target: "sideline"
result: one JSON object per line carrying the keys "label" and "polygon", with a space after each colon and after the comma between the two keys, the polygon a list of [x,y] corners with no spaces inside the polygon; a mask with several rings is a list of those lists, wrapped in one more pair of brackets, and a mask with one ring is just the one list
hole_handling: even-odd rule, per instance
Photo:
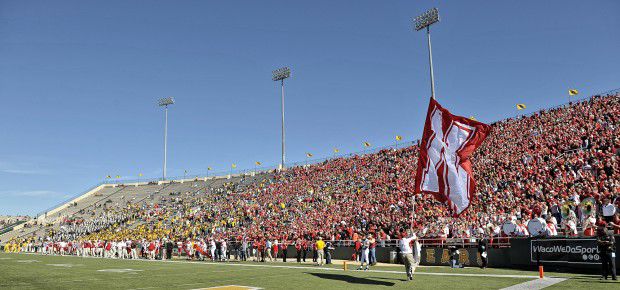
{"label": "sideline", "polygon": [[[151,260],[139,259],[135,260],[127,259],[112,259],[96,257],[80,257],[71,255],[65,256],[55,256],[49,255],[48,257],[67,257],[76,258],[101,259],[121,261],[147,262],[158,263],[171,263],[186,264],[226,266],[251,267],[266,268],[300,269],[307,270],[339,271],[345,271],[340,268],[304,266],[271,265],[267,264],[257,264],[223,263],[219,263],[200,261],[185,261],[163,260]],[[440,273],[416,272],[415,275],[444,276],[476,277],[503,278],[510,278],[531,279],[542,280],[536,275],[521,275],[499,274],[485,274],[463,273]],[[365,271],[349,270],[346,272],[357,272],[380,273],[400,274],[405,275],[405,271],[387,270],[371,270]],[[12,253],[14,254],[41,255],[36,253]],[[547,279],[552,279],[551,277]]]}

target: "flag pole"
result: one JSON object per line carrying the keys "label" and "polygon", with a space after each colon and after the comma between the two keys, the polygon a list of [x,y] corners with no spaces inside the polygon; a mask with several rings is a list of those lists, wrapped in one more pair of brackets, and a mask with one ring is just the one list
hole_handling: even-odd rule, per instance
{"label": "flag pole", "polygon": [[411,216],[411,220],[410,227],[413,231],[414,224],[414,220],[415,206],[416,202],[415,201],[415,195],[416,194],[412,195],[412,201]]}
{"label": "flag pole", "polygon": [[[427,39],[429,58],[430,75],[431,89],[431,98],[435,101],[435,88],[433,67],[432,58],[432,50],[430,32],[430,26],[440,20],[437,8],[433,8],[414,18],[414,27],[416,31],[426,28]],[[415,194],[412,198],[411,226],[413,229],[413,218],[415,207]]]}

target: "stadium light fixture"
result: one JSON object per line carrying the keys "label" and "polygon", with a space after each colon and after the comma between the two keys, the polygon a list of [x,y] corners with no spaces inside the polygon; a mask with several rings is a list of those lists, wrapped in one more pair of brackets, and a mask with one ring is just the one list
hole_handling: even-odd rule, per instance
{"label": "stadium light fixture", "polygon": [[438,8],[433,8],[414,18],[414,30],[418,31],[426,28],[427,33],[427,37],[429,56],[430,73],[431,85],[431,95],[434,100],[435,98],[435,89],[433,68],[432,59],[432,51],[430,35],[430,26],[435,23],[439,22],[440,18],[439,17]]}
{"label": "stadium light fixture", "polygon": [[283,67],[277,69],[272,72],[272,81],[281,81],[281,154],[282,154],[281,158],[281,162],[280,169],[284,169],[285,163],[285,121],[284,98],[284,80],[290,77],[291,73],[290,69],[287,67]]}
{"label": "stadium light fixture", "polygon": [[415,30],[418,31],[428,27],[433,24],[439,21],[439,17],[438,10],[437,8],[433,8],[418,16],[414,19],[415,25]]}
{"label": "stadium light fixture", "polygon": [[287,67],[284,67],[277,69],[272,72],[273,80],[274,81],[278,81],[283,80],[290,77],[290,69]]}
{"label": "stadium light fixture", "polygon": [[173,104],[175,103],[174,98],[170,97],[165,97],[167,98],[162,98],[158,100],[158,105],[165,108],[164,111],[165,116],[164,135],[164,150],[163,171],[163,176],[162,180],[166,180],[167,157],[167,139],[168,117],[168,106]]}
{"label": "stadium light fixture", "polygon": [[158,104],[160,106],[166,106],[174,104],[174,99],[171,97],[166,97],[168,98],[163,98],[159,99]]}

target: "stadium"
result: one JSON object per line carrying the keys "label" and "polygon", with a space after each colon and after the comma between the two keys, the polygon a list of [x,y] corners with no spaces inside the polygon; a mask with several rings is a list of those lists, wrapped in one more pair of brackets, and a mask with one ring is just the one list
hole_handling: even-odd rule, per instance
{"label": "stadium", "polygon": [[[282,26],[259,23],[256,29],[244,19],[221,23],[217,15],[284,12],[299,18],[320,16],[325,2],[313,7],[271,1],[261,8],[196,2],[158,7],[89,4],[63,3],[57,7],[8,1],[0,3],[0,21],[8,56],[0,59],[16,70],[0,70],[0,97],[21,90],[53,95],[56,89],[76,94],[85,86],[106,87],[87,78],[73,87],[48,83],[82,75],[79,52],[97,51],[96,64],[103,67],[120,59],[152,62],[151,57],[171,56],[179,62],[154,69],[188,71],[196,62],[214,84],[213,94],[251,94],[225,104],[213,118],[201,116],[206,105],[223,104],[215,97],[149,96],[126,102],[150,102],[149,112],[123,108],[116,99],[110,105],[74,99],[75,108],[57,97],[52,101],[21,95],[32,108],[20,104],[3,119],[9,128],[0,163],[0,236],[0,288],[7,289],[556,289],[564,288],[617,289],[616,267],[620,262],[620,123],[619,57],[600,50],[596,59],[571,50],[570,55],[609,65],[595,68],[605,80],[591,81],[589,66],[574,68],[568,81],[549,74],[550,85],[541,85],[537,71],[511,82],[530,88],[531,98],[500,92],[456,101],[440,90],[461,84],[449,76],[477,80],[475,76],[441,61],[460,47],[441,35],[468,35],[462,26],[478,24],[459,15],[464,6],[426,1],[386,5],[359,3],[362,11],[335,8],[329,12],[362,26],[364,14],[372,25],[392,18],[383,25],[406,24],[418,51],[412,56],[421,67],[405,79],[397,74],[401,68],[389,62],[389,55],[401,52],[382,43],[400,37],[399,33],[347,31],[354,38],[333,39],[331,51],[315,45],[313,35],[348,29],[327,15],[314,31],[304,26],[298,39]],[[335,60],[358,36],[379,44],[360,53],[366,58],[386,58],[386,63],[372,63],[373,70],[392,68],[379,83],[417,78],[414,88],[387,90],[388,95],[407,91],[417,102],[375,98],[365,107],[347,98],[346,108],[336,113],[325,103],[335,95],[322,96],[308,79],[304,84],[304,68],[321,77],[319,64],[288,65],[286,61],[334,52],[325,63],[343,83],[329,82],[317,88],[376,92],[371,78],[352,82],[342,71],[360,77],[360,67]],[[139,27],[142,33],[169,33],[167,40],[181,40],[182,29],[199,26],[202,11],[223,34],[208,34],[209,41],[233,43],[232,54],[215,53],[214,67],[204,67],[199,53],[186,46],[176,51],[163,44],[161,50],[140,50],[138,41],[153,41],[140,34],[135,43],[105,29]],[[141,64],[96,70],[97,78],[119,79],[117,73],[140,85],[164,83],[188,95],[196,92],[183,87],[193,81],[170,76],[145,80],[138,75],[172,72],[145,72],[154,67]],[[77,177],[45,176],[53,173],[8,167],[28,163],[45,143],[56,149],[45,153],[62,159],[56,168],[63,171],[74,162],[95,163],[75,169]],[[53,55],[76,54],[60,61],[78,69],[30,71],[41,88],[29,91],[18,78],[32,63],[26,60],[31,49],[37,62]],[[261,57],[246,51],[263,49],[260,39],[249,46],[232,41],[227,27],[249,39],[260,38],[263,33],[282,33],[303,44],[279,45],[273,55]],[[393,125],[411,134],[399,134],[355,117],[395,119],[385,112],[410,105],[411,124]],[[65,124],[72,139],[66,140],[45,112],[56,102],[72,114]],[[250,56],[280,63],[267,72],[269,84],[252,87],[253,79],[241,84],[237,81],[264,67]],[[51,183],[88,188],[80,193],[44,198],[51,190],[14,190]],[[603,17],[620,4],[602,1],[583,4],[601,14],[597,17],[618,25],[619,16]],[[100,33],[108,44],[89,45],[90,32],[74,36],[77,22]],[[548,40],[576,28],[552,25],[539,40]],[[27,114],[41,131],[56,131],[58,138],[30,133],[30,122],[18,117]],[[486,13],[503,12],[520,19],[519,9],[495,4]],[[325,126],[320,119],[340,114],[351,123]],[[603,32],[587,36],[617,50],[618,39],[608,40]],[[139,22],[150,17],[141,8],[163,17],[146,23],[166,22],[156,29]],[[266,121],[252,112],[267,105],[274,118]],[[47,39],[43,23],[56,27],[58,42]],[[525,46],[509,53],[523,54],[523,60],[537,55]],[[558,64],[542,62],[541,74],[555,70]],[[264,89],[273,102],[252,101]],[[41,18],[32,28],[21,22],[34,15]],[[313,48],[297,54],[285,51],[307,45]],[[101,130],[81,126],[94,118]],[[561,9],[578,13],[578,8],[558,2]],[[383,141],[374,133],[356,134],[372,130],[391,137]],[[238,121],[224,118],[234,106]],[[64,156],[51,141],[68,147]],[[232,71],[213,71],[217,65],[229,66]],[[618,36],[618,26],[601,30]],[[130,167],[139,162],[147,164],[138,172]],[[317,144],[313,149],[299,145],[310,140]],[[305,102],[321,103],[312,109],[300,105]],[[314,118],[305,120],[294,116],[308,113]],[[479,55],[472,58],[492,59],[498,55]],[[91,138],[73,147],[65,144]],[[333,146],[334,139],[350,145]],[[117,88],[104,93],[127,93]],[[406,8],[410,18],[399,19]],[[190,24],[177,26],[170,24],[178,21]],[[113,42],[123,42],[120,52]],[[92,176],[102,176],[94,186]],[[127,152],[108,153],[110,148]],[[483,21],[499,21],[491,16]]]}

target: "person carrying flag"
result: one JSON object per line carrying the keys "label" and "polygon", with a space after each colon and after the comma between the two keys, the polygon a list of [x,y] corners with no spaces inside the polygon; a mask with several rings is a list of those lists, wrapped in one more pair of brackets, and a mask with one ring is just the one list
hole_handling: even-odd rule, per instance
{"label": "person carrying flag", "polygon": [[[401,257],[404,263],[408,281],[409,280],[413,280],[413,276],[415,269],[419,263],[420,259],[420,252],[421,250],[418,242],[417,241],[417,237],[410,228],[403,237],[399,241],[399,245]],[[412,249],[412,243],[414,246]],[[415,247],[415,255],[414,253],[414,249]]]}

